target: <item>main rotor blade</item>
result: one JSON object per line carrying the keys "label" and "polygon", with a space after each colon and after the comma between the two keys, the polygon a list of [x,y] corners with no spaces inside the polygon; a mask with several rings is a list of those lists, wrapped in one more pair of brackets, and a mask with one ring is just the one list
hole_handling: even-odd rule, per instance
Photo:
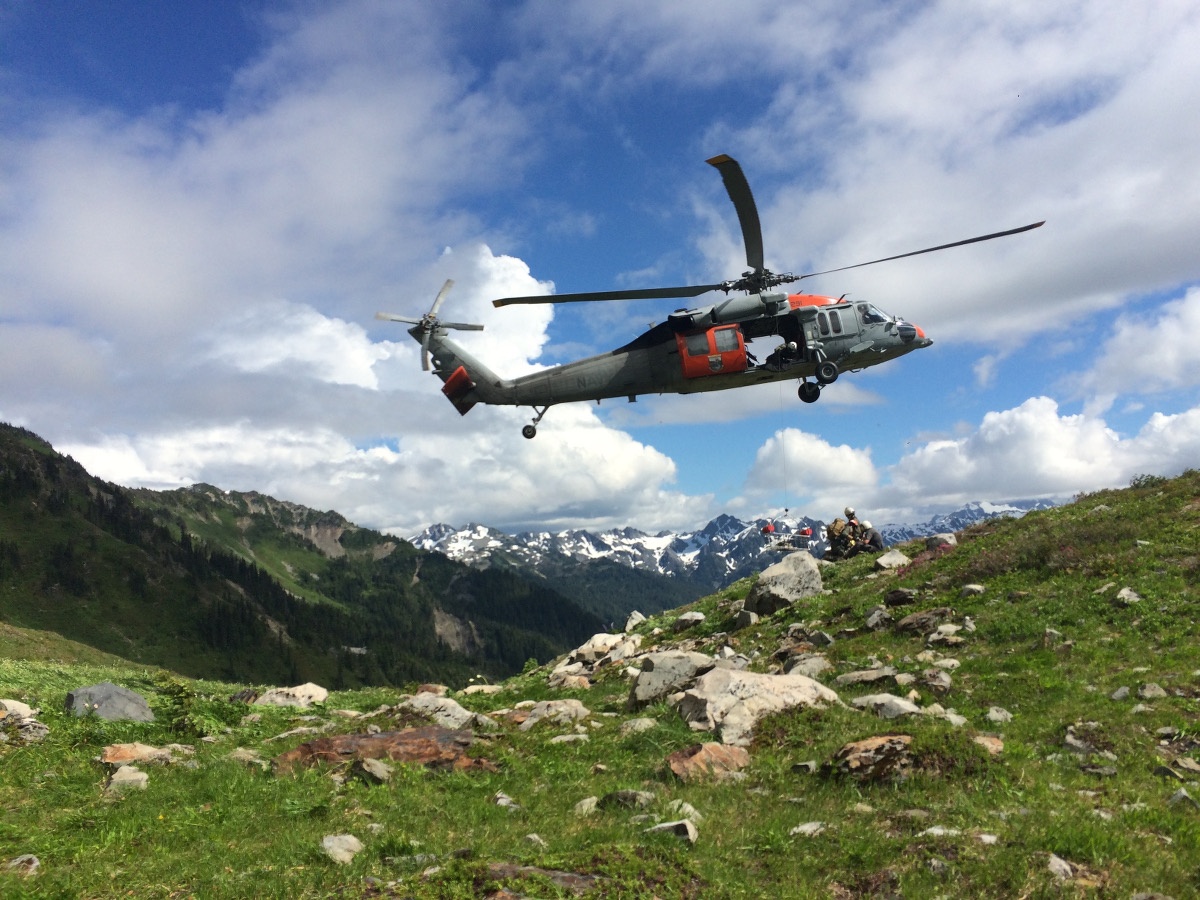
{"label": "main rotor blade", "polygon": [[445,329],[452,329],[472,331],[480,331],[484,330],[484,326],[480,324],[445,322],[438,322],[436,326]]}
{"label": "main rotor blade", "polygon": [[542,295],[504,298],[492,301],[495,308],[509,305],[620,300],[677,298],[693,297],[711,291],[726,288],[723,283],[706,285],[624,290],[601,292],[592,292],[550,295]]}
{"label": "main rotor blade", "polygon": [[447,279],[437,295],[431,308],[428,314],[431,317],[435,317],[446,296],[455,283],[453,279]]}
{"label": "main rotor blade", "polygon": [[1017,234],[1035,229],[1044,225],[1044,220],[1032,224],[1000,232],[980,236],[910,252],[857,264],[801,275],[800,279],[838,272],[918,255]]}
{"label": "main rotor blade", "polygon": [[728,194],[735,207],[741,228],[746,252],[747,265],[755,271],[762,271],[764,267],[763,243],[759,216],[753,196],[739,163],[727,155],[721,154],[705,161],[719,170]]}
{"label": "main rotor blade", "polygon": [[399,322],[404,323],[417,325],[422,323],[422,319],[416,319],[395,314],[381,312],[377,312],[375,318],[378,320]]}
{"label": "main rotor blade", "polygon": [[430,342],[432,335],[432,330],[426,330],[423,334],[421,343],[422,357],[422,367],[423,371],[430,371]]}

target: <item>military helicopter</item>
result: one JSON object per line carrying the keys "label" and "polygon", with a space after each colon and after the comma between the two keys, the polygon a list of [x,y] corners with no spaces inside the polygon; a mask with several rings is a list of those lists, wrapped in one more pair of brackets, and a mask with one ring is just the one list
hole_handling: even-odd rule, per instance
{"label": "military helicopter", "polygon": [[[739,163],[723,153],[706,161],[719,171],[740,222],[748,269],[739,278],[714,284],[501,298],[492,302],[496,307],[527,304],[696,297],[714,290],[733,295],[713,305],[678,309],[632,341],[609,352],[512,379],[501,378],[447,335],[452,330],[482,330],[483,325],[442,321],[437,315],[454,280],[446,280],[427,314],[418,319],[378,312],[377,319],[412,324],[409,333],[422,347],[422,369],[431,369],[444,382],[442,391],[463,416],[478,403],[532,407],[536,416],[522,430],[523,437],[533,438],[546,411],[555,404],[625,397],[633,403],[639,395],[717,391],[797,378],[799,399],[810,404],[844,372],[857,372],[933,344],[921,328],[866,302],[802,293],[788,294],[775,288],[813,277],[1013,235],[1040,227],[1043,222],[852,265],[802,275],[773,273],[765,267],[761,228],[755,201]],[[751,341],[775,337],[780,343],[760,362],[746,347]]]}

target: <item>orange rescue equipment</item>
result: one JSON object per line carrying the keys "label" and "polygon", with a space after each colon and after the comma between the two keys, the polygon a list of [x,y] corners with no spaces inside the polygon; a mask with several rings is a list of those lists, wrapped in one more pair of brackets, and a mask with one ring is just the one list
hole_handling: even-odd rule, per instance
{"label": "orange rescue equipment", "polygon": [[721,374],[733,374],[744,372],[748,366],[744,340],[740,327],[735,324],[713,327],[703,331],[675,334],[685,377],[690,379]]}

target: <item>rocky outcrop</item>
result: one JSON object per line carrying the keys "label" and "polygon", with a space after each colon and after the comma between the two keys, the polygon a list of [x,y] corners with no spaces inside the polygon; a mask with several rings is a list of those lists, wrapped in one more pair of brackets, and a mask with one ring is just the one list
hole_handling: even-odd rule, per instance
{"label": "rocky outcrop", "polygon": [[145,699],[135,692],[109,682],[103,682],[98,684],[75,689],[66,695],[65,710],[79,716],[94,715],[101,719],[113,721],[120,720],[129,720],[147,722],[154,721],[154,715]]}
{"label": "rocky outcrop", "polygon": [[840,702],[837,694],[813,679],[797,674],[774,675],[719,668],[702,675],[685,693],[678,706],[681,716],[693,729],[717,732],[723,743],[744,746],[749,744],[754,726],[767,714],[797,707],[819,707]]}
{"label": "rocky outcrop", "polygon": [[743,607],[745,611],[762,616],[770,615],[804,599],[821,593],[824,588],[817,562],[807,551],[791,554],[763,571],[747,596]]}

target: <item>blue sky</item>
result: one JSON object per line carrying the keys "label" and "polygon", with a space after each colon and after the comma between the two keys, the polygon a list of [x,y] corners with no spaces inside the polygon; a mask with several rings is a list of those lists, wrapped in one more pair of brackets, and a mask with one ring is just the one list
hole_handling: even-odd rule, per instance
{"label": "blue sky", "polygon": [[[33,429],[106,480],[162,488],[201,482],[269,493],[404,535],[433,522],[479,521],[505,528],[696,528],[721,511],[747,517],[781,509],[829,519],[849,502],[879,523],[913,521],[973,500],[1065,498],[1150,473],[1172,475],[1200,460],[1200,172],[1193,149],[1200,144],[1200,13],[1188,2],[1019,4],[703,2],[272,2],[169,4],[40,0],[0,6],[0,419]],[[722,152],[739,159],[758,200],[769,268],[807,273],[1044,220],[1047,226],[1025,235],[808,280],[804,290],[867,299],[926,328],[934,347],[836,382],[815,405],[800,404],[792,385],[551,409],[533,442],[519,436],[529,411],[479,407],[460,419],[401,327],[373,320],[376,310],[421,315],[447,276],[457,280],[443,313],[487,328],[462,340],[506,376],[622,345],[677,304],[673,302],[492,309],[495,296],[723,281],[745,268],[735,213],[708,158]]]}

